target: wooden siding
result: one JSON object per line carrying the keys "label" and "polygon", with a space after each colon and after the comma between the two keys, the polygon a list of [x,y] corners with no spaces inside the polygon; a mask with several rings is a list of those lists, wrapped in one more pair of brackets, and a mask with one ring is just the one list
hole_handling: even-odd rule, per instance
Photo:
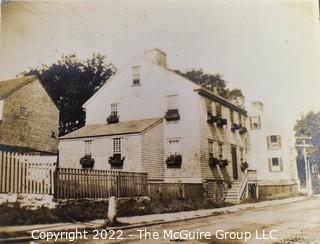
{"label": "wooden siding", "polygon": [[85,144],[84,140],[92,140],[92,156],[95,161],[94,165],[94,169],[108,170],[112,169],[109,163],[108,164],[109,157],[113,155],[113,143],[112,139],[116,137],[122,138],[121,146],[122,148],[122,156],[125,158],[122,170],[127,171],[138,172],[142,172],[141,161],[141,137],[140,133],[135,135],[110,136],[94,138],[95,137],[90,138],[90,137],[83,139],[70,139],[60,140],[59,147],[59,166],[66,168],[81,168],[80,160],[84,155]]}
{"label": "wooden siding", "polygon": [[164,150],[163,127],[163,122],[155,126],[143,134],[141,140],[142,140],[141,145],[141,152],[142,168],[143,172],[148,173],[148,178],[151,180],[163,180],[164,176],[165,165],[164,158]]}
{"label": "wooden siding", "polygon": [[[16,91],[4,100],[3,113],[3,117],[0,126],[0,144],[11,146],[29,148],[36,151],[48,152],[57,154],[58,138],[59,111],[54,104],[38,80],[35,80]],[[27,116],[20,116],[20,107],[23,107],[27,109]],[[55,137],[51,136],[54,132]]]}
{"label": "wooden siding", "polygon": [[[200,151],[201,173],[202,179],[221,180],[225,180],[228,182],[232,181],[232,164],[231,149],[231,145],[235,145],[237,148],[238,172],[240,175],[240,148],[245,148],[245,138],[249,138],[247,134],[243,135],[239,135],[239,132],[232,133],[231,129],[230,112],[229,108],[222,106],[222,117],[227,119],[227,125],[222,128],[217,128],[215,124],[212,126],[207,123],[207,108],[208,98],[199,97],[201,106],[200,107],[200,116],[199,121],[200,139]],[[224,146],[224,158],[228,159],[230,164],[225,168],[221,168],[218,166],[210,167],[208,163],[208,139],[214,140],[215,144],[215,156],[217,156],[217,141],[223,142]],[[234,122],[239,123],[237,114],[238,113],[234,112]],[[247,159],[246,150],[243,151],[244,154],[243,156],[244,161]],[[213,102],[212,107],[212,111],[215,115],[215,107]],[[243,125],[247,127],[247,124]]]}

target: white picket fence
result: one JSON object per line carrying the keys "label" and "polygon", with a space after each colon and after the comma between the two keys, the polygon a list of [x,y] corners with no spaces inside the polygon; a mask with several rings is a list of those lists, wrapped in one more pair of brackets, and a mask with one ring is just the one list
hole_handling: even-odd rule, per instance
{"label": "white picket fence", "polygon": [[15,193],[38,194],[54,194],[54,173],[55,167],[57,160],[57,156],[52,156],[30,155],[15,153],[0,151],[0,193]]}

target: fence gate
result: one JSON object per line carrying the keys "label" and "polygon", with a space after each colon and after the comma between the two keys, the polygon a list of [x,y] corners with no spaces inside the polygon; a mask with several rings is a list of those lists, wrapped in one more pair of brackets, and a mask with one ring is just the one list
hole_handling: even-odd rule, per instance
{"label": "fence gate", "polygon": [[0,193],[14,193],[37,194],[54,194],[54,173],[57,157],[55,156],[27,155],[23,154],[0,151]]}

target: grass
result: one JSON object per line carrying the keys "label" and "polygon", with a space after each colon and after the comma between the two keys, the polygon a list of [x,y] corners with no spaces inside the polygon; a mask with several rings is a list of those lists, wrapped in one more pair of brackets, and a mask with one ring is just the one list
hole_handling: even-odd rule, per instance
{"label": "grass", "polygon": [[[55,209],[41,208],[34,210],[28,209],[17,204],[6,204],[0,205],[0,211],[1,215],[0,222],[0,226],[21,225],[43,224],[56,223],[86,221],[105,218],[108,210],[108,204],[107,200],[103,201],[85,200],[76,200],[59,204]],[[118,217],[152,214],[170,213],[184,211],[203,209],[217,208],[231,205],[220,202],[218,203],[212,200],[208,199],[184,200],[160,201],[153,201],[144,198],[140,199],[119,199],[118,204]]]}

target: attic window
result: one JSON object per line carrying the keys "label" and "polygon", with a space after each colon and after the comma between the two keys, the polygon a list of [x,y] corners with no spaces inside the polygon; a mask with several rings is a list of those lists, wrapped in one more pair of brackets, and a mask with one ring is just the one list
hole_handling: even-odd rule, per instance
{"label": "attic window", "polygon": [[134,66],[133,65],[132,70],[133,83],[134,87],[136,85],[140,85],[140,66]]}
{"label": "attic window", "polygon": [[20,106],[20,118],[24,118],[27,117],[28,113],[28,109],[26,107]]}

